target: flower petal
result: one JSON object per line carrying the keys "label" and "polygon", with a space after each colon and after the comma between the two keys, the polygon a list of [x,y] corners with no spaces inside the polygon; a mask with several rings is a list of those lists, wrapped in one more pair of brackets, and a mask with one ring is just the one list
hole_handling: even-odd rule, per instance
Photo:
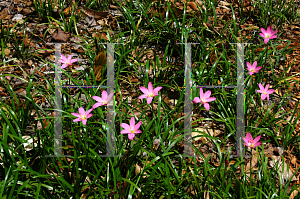
{"label": "flower petal", "polygon": [[267,34],[267,31],[263,28],[261,28],[261,32],[265,35]]}
{"label": "flower petal", "polygon": [[109,94],[107,98],[107,102],[109,102],[112,98],[114,94],[113,92]]}
{"label": "flower petal", "polygon": [[255,61],[252,66],[254,68],[256,68],[257,64],[257,61]]}
{"label": "flower petal", "polygon": [[147,104],[151,104],[153,97],[148,97],[147,100]]}
{"label": "flower petal", "polygon": [[132,133],[130,131],[125,129],[126,130],[123,130],[119,133],[123,134],[127,134]]}
{"label": "flower petal", "polygon": [[135,133],[142,133],[142,131],[140,130],[136,130]]}
{"label": "flower petal", "polygon": [[204,95],[203,94],[203,90],[204,89],[200,88],[200,97],[201,99]]}
{"label": "flower petal", "polygon": [[142,123],[143,122],[139,122],[135,125],[134,130],[138,130],[140,127]]}
{"label": "flower petal", "polygon": [[106,99],[107,97],[107,93],[104,89],[102,92],[102,99]]}
{"label": "flower petal", "polygon": [[258,67],[255,69],[257,73],[262,67],[260,67],[262,66]]}
{"label": "flower petal", "polygon": [[87,121],[87,119],[83,120],[82,121],[83,125],[86,125]]}
{"label": "flower petal", "polygon": [[250,70],[252,66],[251,65],[248,61],[247,64],[247,66]]}
{"label": "flower petal", "polygon": [[260,36],[264,37],[266,36],[262,33],[259,33]]}
{"label": "flower petal", "polygon": [[195,97],[192,102],[195,103],[195,104],[200,102],[201,101],[199,97]]}
{"label": "flower petal", "polygon": [[247,133],[246,136],[247,141],[253,141],[252,135],[249,133]]}
{"label": "flower petal", "polygon": [[254,147],[254,148],[262,144],[262,142],[259,142],[255,144]]}
{"label": "flower petal", "polygon": [[81,118],[76,118],[78,119],[74,119],[73,122],[77,122],[81,121]]}
{"label": "flower petal", "polygon": [[140,96],[139,95],[139,99],[143,99],[148,97],[148,95],[146,94],[144,94]]}
{"label": "flower petal", "polygon": [[100,103],[97,103],[93,105],[93,109],[97,109],[95,108],[102,106],[104,104]]}
{"label": "flower petal", "polygon": [[67,59],[65,55],[61,54],[62,59],[65,63],[67,60]]}
{"label": "flower petal", "polygon": [[144,94],[148,94],[149,93],[148,89],[142,86],[141,85],[140,89]]}
{"label": "flower petal", "polygon": [[256,143],[260,140],[261,136],[260,135],[256,137],[253,142]]}
{"label": "flower petal", "polygon": [[78,113],[71,113],[73,116],[80,117],[80,114]]}
{"label": "flower petal", "polygon": [[68,59],[69,64],[72,58],[72,55],[70,55],[69,54]]}
{"label": "flower petal", "polygon": [[205,91],[204,98],[206,99],[210,97],[211,93],[211,91],[209,89],[206,93]]}
{"label": "flower petal", "polygon": [[260,83],[258,84],[261,91],[265,90],[264,89],[263,85]]}
{"label": "flower petal", "polygon": [[153,87],[151,82],[149,82],[148,85],[148,90],[151,92],[153,92]]}
{"label": "flower petal", "polygon": [[132,141],[135,136],[135,134],[133,133],[129,133],[128,136],[129,140],[131,140]]}
{"label": "flower petal", "polygon": [[209,111],[210,108],[209,103],[204,103],[204,106],[207,111]]}
{"label": "flower petal", "polygon": [[261,99],[263,100],[268,96],[266,94],[261,94]]}
{"label": "flower petal", "polygon": [[79,111],[80,116],[81,115],[85,115],[85,111],[82,106],[81,108],[80,106]]}
{"label": "flower petal", "polygon": [[156,95],[158,95],[158,93],[162,88],[163,87],[158,87],[154,89],[155,96]]}
{"label": "flower petal", "polygon": [[97,96],[93,96],[92,98],[98,102],[102,102],[103,101],[102,98],[101,98]]}
{"label": "flower petal", "polygon": [[126,130],[129,130],[130,128],[130,126],[129,125],[125,123],[121,123],[121,125],[120,126]]}
{"label": "flower petal", "polygon": [[135,124],[135,118],[133,116],[130,120],[130,127],[134,128]]}
{"label": "flower petal", "polygon": [[211,98],[206,98],[206,102],[210,102],[216,100],[216,98],[214,97],[209,97]]}
{"label": "flower petal", "polygon": [[77,59],[72,59],[71,61],[70,59],[70,64],[74,63],[78,61]]}
{"label": "flower petal", "polygon": [[264,41],[265,44],[267,44],[269,40],[269,38],[265,38]]}

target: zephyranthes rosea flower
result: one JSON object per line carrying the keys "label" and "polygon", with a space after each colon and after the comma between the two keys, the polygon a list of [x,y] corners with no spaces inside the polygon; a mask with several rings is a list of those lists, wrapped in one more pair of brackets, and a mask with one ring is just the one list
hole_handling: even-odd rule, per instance
{"label": "zephyranthes rosea flower", "polygon": [[265,38],[264,41],[265,44],[267,44],[267,42],[271,39],[277,38],[277,36],[275,34],[279,31],[274,31],[273,33],[272,28],[270,25],[267,29],[268,30],[266,30],[262,28],[261,29],[262,33],[259,33],[259,35]]}
{"label": "zephyranthes rosea flower", "polygon": [[147,102],[149,105],[152,101],[153,97],[158,95],[158,91],[162,89],[162,87],[158,87],[153,90],[153,87],[151,82],[149,82],[148,85],[148,89],[142,86],[141,85],[140,89],[144,94],[139,97],[139,99],[147,98]]}
{"label": "zephyranthes rosea flower", "polygon": [[245,138],[243,137],[244,142],[245,140],[245,145],[249,147],[254,148],[260,145],[262,142],[258,142],[261,136],[256,137],[253,141],[253,139],[250,133],[247,133]]}
{"label": "zephyranthes rosea flower", "polygon": [[62,65],[61,69],[62,69],[66,68],[68,65],[72,65],[73,63],[79,61],[76,59],[72,59],[72,55],[69,55],[67,59],[62,53],[61,55],[62,59],[60,60],[59,61],[64,64]]}
{"label": "zephyranthes rosea flower", "polygon": [[271,94],[276,90],[272,89],[269,89],[268,91],[268,89],[270,85],[271,84],[267,84],[265,88],[263,86],[260,82],[259,84],[260,90],[257,90],[257,92],[261,93],[261,98],[263,101],[266,97],[269,102],[269,94]]}
{"label": "zephyranthes rosea flower", "polygon": [[248,61],[247,64],[248,68],[246,68],[249,72],[250,76],[251,75],[255,73],[259,73],[257,72],[263,67],[259,66],[261,67],[255,67],[257,66],[257,62],[256,60],[253,64],[252,66]]}
{"label": "zephyranthes rosea flower", "polygon": [[87,119],[91,117],[94,114],[89,113],[94,109],[89,109],[86,113],[85,111],[82,106],[81,108],[80,106],[79,110],[79,114],[77,113],[70,113],[74,116],[78,117],[78,118],[73,120],[73,122],[75,122],[82,121],[83,125],[86,125]]}
{"label": "zephyranthes rosea flower", "polygon": [[135,136],[136,133],[142,133],[142,131],[140,130],[138,130],[142,123],[143,122],[138,122],[135,126],[135,120],[133,116],[130,121],[130,127],[129,125],[125,123],[121,123],[121,127],[122,127],[125,129],[120,132],[122,134],[128,134],[128,139],[132,141]]}
{"label": "zephyranthes rosea flower", "polygon": [[101,98],[97,96],[93,96],[92,98],[98,102],[99,103],[97,103],[93,105],[93,109],[94,109],[100,106],[104,106],[108,104],[108,103],[112,98],[114,93],[110,93],[108,97],[107,94],[107,93],[104,89],[102,92],[102,98]]}
{"label": "zephyranthes rosea flower", "polygon": [[216,98],[214,97],[210,97],[211,93],[211,91],[209,90],[203,94],[203,90],[204,89],[200,88],[200,99],[199,97],[195,97],[192,102],[195,103],[199,103],[199,102],[203,104],[207,111],[210,109],[208,102],[210,102],[216,100]]}

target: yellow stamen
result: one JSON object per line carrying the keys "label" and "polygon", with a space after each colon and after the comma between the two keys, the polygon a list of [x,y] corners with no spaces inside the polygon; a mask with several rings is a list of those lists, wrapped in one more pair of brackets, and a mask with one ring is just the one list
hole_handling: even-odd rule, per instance
{"label": "yellow stamen", "polygon": [[148,95],[149,97],[153,97],[154,95],[151,91]]}
{"label": "yellow stamen", "polygon": [[133,133],[135,133],[135,131],[132,126],[130,132]]}

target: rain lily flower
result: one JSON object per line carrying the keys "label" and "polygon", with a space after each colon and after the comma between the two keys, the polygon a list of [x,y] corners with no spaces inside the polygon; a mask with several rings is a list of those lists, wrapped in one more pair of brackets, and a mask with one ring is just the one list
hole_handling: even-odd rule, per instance
{"label": "rain lily flower", "polygon": [[245,138],[242,139],[245,141],[245,145],[249,147],[254,148],[260,145],[261,144],[263,143],[261,142],[257,142],[260,140],[261,136],[256,137],[253,141],[253,139],[250,133],[247,133]]}
{"label": "rain lily flower", "polygon": [[257,72],[263,67],[259,66],[261,67],[255,67],[257,66],[257,62],[256,60],[253,64],[252,66],[248,61],[247,64],[248,68],[246,68],[249,72],[250,76],[251,75],[255,73],[259,73]]}
{"label": "rain lily flower", "polygon": [[268,89],[270,85],[271,84],[267,84],[265,88],[263,86],[260,82],[259,84],[260,90],[257,90],[257,92],[261,93],[261,98],[263,101],[266,97],[269,102],[269,94],[271,94],[276,90],[272,89],[269,89],[268,91]]}
{"label": "rain lily flower", "polygon": [[66,68],[68,65],[72,65],[72,63],[79,61],[76,59],[72,59],[72,55],[69,55],[67,59],[63,54],[61,54],[62,58],[63,59],[59,60],[62,64],[63,63],[62,67],[60,68],[62,69]]}
{"label": "rain lily flower", "polygon": [[73,120],[73,122],[75,122],[82,121],[83,125],[86,125],[87,119],[91,117],[94,114],[89,113],[94,109],[89,109],[86,113],[85,111],[82,106],[81,108],[80,106],[79,110],[79,114],[77,113],[70,113],[74,116],[78,117],[78,118]]}
{"label": "rain lily flower", "polygon": [[259,33],[259,35],[265,38],[264,41],[266,45],[267,43],[270,39],[278,38],[277,37],[275,34],[279,31],[274,31],[273,33],[272,28],[270,25],[267,29],[268,30],[266,30],[262,28],[261,29],[262,33]]}
{"label": "rain lily flower", "polygon": [[107,96],[107,93],[104,89],[102,92],[102,98],[101,98],[97,96],[93,96],[92,98],[98,102],[99,103],[97,103],[93,105],[93,109],[94,109],[100,106],[104,106],[107,105],[110,100],[111,100],[114,93],[109,94],[109,96]]}
{"label": "rain lily flower", "polygon": [[130,121],[130,127],[128,124],[124,123],[121,124],[121,127],[125,129],[120,132],[122,134],[128,134],[128,139],[132,141],[135,136],[136,133],[142,133],[142,131],[140,130],[138,130],[142,123],[143,122],[138,122],[135,126],[135,120],[133,116]]}
{"label": "rain lily flower", "polygon": [[149,82],[148,85],[148,89],[142,86],[141,85],[140,89],[144,94],[139,97],[139,99],[147,98],[147,103],[149,104],[151,103],[154,96],[158,96],[158,91],[162,89],[162,87],[158,87],[153,90],[153,87],[151,82]]}
{"label": "rain lily flower", "polygon": [[210,109],[208,102],[210,102],[216,100],[216,98],[214,97],[210,97],[211,93],[211,91],[209,90],[203,94],[203,90],[204,89],[200,88],[200,99],[199,97],[195,97],[192,102],[195,104],[195,103],[199,103],[199,102],[203,104],[207,111]]}

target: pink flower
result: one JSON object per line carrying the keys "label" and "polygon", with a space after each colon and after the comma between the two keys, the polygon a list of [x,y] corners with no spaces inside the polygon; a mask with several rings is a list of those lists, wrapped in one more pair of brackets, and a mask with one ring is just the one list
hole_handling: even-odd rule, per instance
{"label": "pink flower", "polygon": [[90,114],[90,112],[94,109],[89,109],[86,113],[85,111],[82,106],[81,108],[80,106],[79,110],[79,114],[77,113],[70,113],[74,116],[78,117],[78,118],[73,120],[73,122],[75,122],[82,121],[83,125],[86,125],[87,119],[91,117],[94,114]]}
{"label": "pink flower", "polygon": [[270,39],[278,38],[277,37],[275,34],[279,31],[274,31],[273,33],[272,28],[270,25],[267,29],[267,32],[265,29],[261,28],[262,33],[258,33],[261,34],[259,35],[265,38],[264,41],[266,45],[267,43]]}
{"label": "pink flower", "polygon": [[255,73],[259,73],[257,72],[263,67],[259,66],[261,67],[255,67],[257,66],[257,62],[256,60],[253,64],[252,66],[248,61],[247,64],[248,68],[246,68],[249,72],[250,76],[251,75]]}
{"label": "pink flower", "polygon": [[140,89],[144,94],[139,97],[139,99],[147,98],[147,102],[149,105],[152,101],[153,97],[158,95],[158,91],[162,89],[162,87],[158,87],[153,90],[153,87],[151,82],[149,82],[148,85],[148,89],[142,86],[141,85]]}
{"label": "pink flower", "polygon": [[245,138],[242,139],[245,141],[245,145],[249,147],[254,148],[260,145],[261,144],[263,143],[261,142],[257,142],[259,141],[261,136],[256,137],[253,141],[253,139],[250,133],[247,133]]}
{"label": "pink flower", "polygon": [[111,99],[114,93],[112,93],[108,96],[107,97],[107,93],[104,89],[102,92],[102,98],[101,98],[97,96],[95,96],[91,97],[99,103],[94,104],[93,109],[98,108],[96,107],[107,105],[108,103]]}
{"label": "pink flower", "polygon": [[216,100],[216,98],[214,97],[210,97],[211,93],[211,91],[209,90],[203,94],[203,90],[204,89],[200,88],[200,99],[199,97],[195,97],[192,102],[195,103],[199,103],[199,102],[203,104],[207,111],[210,109],[208,102],[210,102]]}
{"label": "pink flower", "polygon": [[267,84],[265,88],[263,86],[260,82],[259,84],[260,90],[257,90],[257,92],[261,93],[261,99],[263,100],[267,97],[268,102],[269,100],[269,94],[271,94],[276,90],[272,89],[268,90],[268,89],[270,85],[271,84]]}
{"label": "pink flower", "polygon": [[67,59],[63,54],[61,54],[62,58],[63,59],[59,60],[62,64],[63,62],[63,64],[61,68],[62,69],[66,68],[68,65],[72,65],[72,63],[79,61],[76,59],[71,59],[72,57],[72,55],[69,55]]}
{"label": "pink flower", "polygon": [[135,126],[135,120],[133,116],[130,121],[130,127],[128,124],[124,123],[121,124],[121,127],[125,129],[120,132],[122,134],[128,134],[128,139],[132,141],[135,136],[136,133],[142,133],[142,131],[140,130],[138,130],[142,123],[143,122],[138,122]]}

